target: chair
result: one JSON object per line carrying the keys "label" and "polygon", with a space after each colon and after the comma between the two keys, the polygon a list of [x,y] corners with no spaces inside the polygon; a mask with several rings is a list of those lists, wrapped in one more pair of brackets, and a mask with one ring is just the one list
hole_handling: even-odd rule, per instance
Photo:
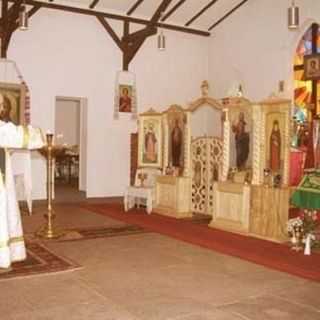
{"label": "chair", "polygon": [[[152,213],[153,204],[155,197],[155,189],[156,177],[161,174],[161,170],[154,168],[141,168],[137,169],[134,186],[129,186],[126,190],[124,196],[124,204],[125,212],[132,208],[136,205],[139,207],[140,204],[143,203],[146,205],[146,209],[148,214]],[[141,184],[141,178],[144,178]]]}
{"label": "chair", "polygon": [[79,172],[79,153],[77,148],[76,147],[78,146],[73,146],[69,148],[66,148],[68,147],[63,148],[59,154],[55,157],[55,177],[61,179],[66,182],[71,183],[73,177],[74,178],[78,178]]}

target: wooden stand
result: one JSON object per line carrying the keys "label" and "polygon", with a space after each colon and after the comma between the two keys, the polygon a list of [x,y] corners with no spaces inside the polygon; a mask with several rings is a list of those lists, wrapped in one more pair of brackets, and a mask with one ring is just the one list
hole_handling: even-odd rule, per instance
{"label": "wooden stand", "polygon": [[249,233],[250,198],[250,186],[242,183],[226,182],[218,182],[214,184],[214,208],[213,217],[209,227],[217,228],[240,233]]}
{"label": "wooden stand", "polygon": [[263,186],[252,186],[251,191],[252,195],[250,215],[250,233],[254,236],[279,242],[287,241],[288,237],[286,229],[286,224],[288,220],[289,208],[289,200],[290,192],[289,188],[274,188]]}
{"label": "wooden stand", "polygon": [[191,182],[189,178],[183,177],[178,177],[166,175],[164,176],[158,176],[156,183],[156,203],[154,211],[161,214],[177,218],[183,218],[192,216],[190,199],[191,186]]}

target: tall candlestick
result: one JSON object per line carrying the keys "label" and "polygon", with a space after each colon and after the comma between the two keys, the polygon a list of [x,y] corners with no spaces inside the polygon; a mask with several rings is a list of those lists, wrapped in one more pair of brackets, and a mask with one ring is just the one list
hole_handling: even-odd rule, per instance
{"label": "tall candlestick", "polygon": [[53,134],[47,131],[46,137],[47,145],[40,150],[41,154],[45,156],[47,160],[47,203],[48,203],[47,207],[48,211],[45,215],[46,220],[46,224],[36,233],[37,236],[48,239],[58,238],[62,236],[64,233],[56,228],[53,223],[55,216],[55,214],[52,208],[52,199],[53,181],[52,177],[53,173],[53,161],[59,150],[53,144]]}

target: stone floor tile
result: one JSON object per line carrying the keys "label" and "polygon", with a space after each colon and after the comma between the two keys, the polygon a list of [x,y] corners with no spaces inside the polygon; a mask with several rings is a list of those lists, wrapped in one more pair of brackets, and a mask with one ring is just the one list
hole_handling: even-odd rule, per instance
{"label": "stone floor tile", "polygon": [[166,320],[249,320],[248,318],[244,318],[243,316],[230,313],[221,311],[222,310],[216,310],[212,311],[202,311],[198,313],[194,313],[186,315],[174,317],[175,318],[169,318]]}
{"label": "stone floor tile", "polygon": [[9,319],[12,312],[16,310],[20,310],[22,312],[27,312],[33,310],[32,304],[30,304],[26,298],[25,293],[25,285],[23,279],[17,280],[7,280],[1,281],[0,286],[0,317],[1,320],[5,318],[2,317],[6,317]]}
{"label": "stone floor tile", "polygon": [[59,275],[49,277],[41,277],[29,279],[25,284],[25,299],[33,306],[34,310],[44,309],[61,306],[62,305],[82,304],[102,300],[101,296],[87,286],[80,280],[75,278],[74,273]]}
{"label": "stone floor tile", "polygon": [[71,320],[86,320],[90,319],[95,320],[139,320],[131,315],[125,310],[111,303],[106,302],[102,303],[91,302],[89,303],[78,304],[72,305],[65,305],[57,307],[44,309],[39,310],[22,314],[20,313],[13,316],[12,320],[60,320],[64,319]]}
{"label": "stone floor tile", "polygon": [[16,310],[20,310],[20,312],[27,312],[32,310],[32,305],[25,298],[25,297],[15,294],[8,294],[3,291],[2,292],[2,287],[1,289],[1,294],[0,311],[1,319],[3,319],[2,315],[9,317],[10,317],[12,312]]}
{"label": "stone floor tile", "polygon": [[204,310],[215,312],[215,308],[203,302],[193,301],[192,299],[176,297],[174,293],[170,294],[172,295],[163,296],[156,298],[152,297],[151,299],[147,297],[142,300],[137,300],[136,302],[126,306],[126,309],[140,320],[161,320],[174,319],[178,317],[186,316],[190,314],[195,314],[200,313]]}
{"label": "stone floor tile", "polygon": [[88,286],[95,289],[100,294],[105,297],[112,299],[115,303],[127,305],[143,300],[149,297],[158,297],[170,293],[166,287],[161,286],[154,282],[152,278],[148,277],[145,270],[138,272],[130,270],[123,271],[125,268],[119,270],[107,271],[103,270],[103,265],[100,265],[95,268],[92,268],[86,272],[81,272],[80,276],[83,282]]}
{"label": "stone floor tile", "polygon": [[[0,320],[53,320],[57,319],[80,320],[85,319],[102,320],[180,320],[287,320],[307,320],[320,319],[319,306],[320,284],[308,281],[236,258],[225,255],[155,233],[138,234],[99,239],[64,242],[50,241],[44,243],[52,251],[64,256],[81,264],[83,268],[73,272],[1,281]],[[58,225],[63,229],[122,225],[123,223],[88,211],[75,205],[60,205],[55,205]],[[34,216],[23,216],[24,229],[28,232],[35,232],[44,222],[45,206],[35,206]]]}
{"label": "stone floor tile", "polygon": [[67,257],[83,266],[87,266],[102,263],[111,259],[109,258],[114,255],[114,252],[116,252],[118,247],[109,243],[108,240],[110,238],[103,238],[99,239],[95,239],[74,241],[58,242],[43,242],[49,249],[58,254]]}
{"label": "stone floor tile", "polygon": [[[279,288],[280,289],[272,294],[278,296],[285,300],[289,301],[309,307],[311,307],[320,312],[320,283],[309,281],[304,281],[306,282],[293,284],[289,290],[285,287]],[[320,320],[320,314],[319,317]]]}
{"label": "stone floor tile", "polygon": [[259,297],[253,298],[245,299],[240,302],[220,307],[219,309],[225,311],[234,313],[249,318],[247,319],[268,320],[315,320],[320,319],[320,313],[310,308],[305,307],[279,298],[265,295]]}
{"label": "stone floor tile", "polygon": [[252,271],[247,273],[235,274],[231,277],[238,286],[243,287],[249,287],[258,291],[258,294],[269,294],[273,293],[282,288],[286,288],[286,290],[291,290],[298,286],[304,285],[307,280],[300,278],[281,272],[269,269],[262,271]]}

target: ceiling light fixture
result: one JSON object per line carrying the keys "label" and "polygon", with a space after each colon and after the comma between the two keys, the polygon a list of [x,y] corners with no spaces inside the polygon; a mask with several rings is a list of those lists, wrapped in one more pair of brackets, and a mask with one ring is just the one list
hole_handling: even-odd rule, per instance
{"label": "ceiling light fixture", "polygon": [[163,30],[161,30],[159,35],[158,36],[158,49],[161,50],[165,50],[166,46],[166,39],[164,33],[163,35]]}
{"label": "ceiling light fixture", "polygon": [[23,31],[28,30],[28,13],[26,5],[25,0],[21,8],[19,15],[19,29]]}
{"label": "ceiling light fixture", "polygon": [[295,4],[295,1],[293,0],[290,8],[288,8],[288,28],[292,30],[297,29],[299,26],[299,6],[298,8]]}
{"label": "ceiling light fixture", "polygon": [[[165,36],[161,27],[160,28],[160,33],[159,33],[157,38],[158,50],[164,51],[166,47],[166,40]],[[163,15],[164,14],[161,14],[160,19],[161,21],[161,19]]]}

